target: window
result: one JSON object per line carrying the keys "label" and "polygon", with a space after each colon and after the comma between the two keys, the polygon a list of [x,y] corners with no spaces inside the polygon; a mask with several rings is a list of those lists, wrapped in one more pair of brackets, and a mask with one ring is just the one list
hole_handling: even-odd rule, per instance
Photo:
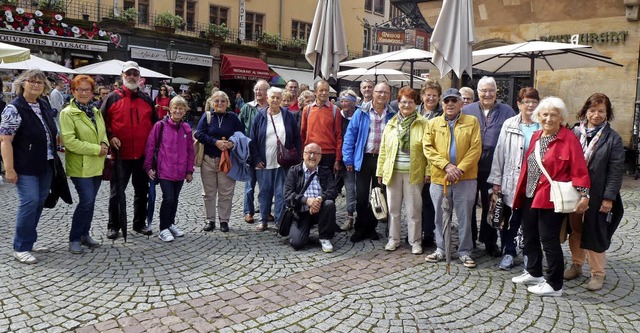
{"label": "window", "polygon": [[185,1],[183,0],[176,0],[175,3],[175,15],[177,15],[183,17],[184,17],[184,13]]}
{"label": "window", "polygon": [[371,10],[372,12],[373,5],[373,1],[375,0],[365,0],[365,10],[370,12]]}
{"label": "window", "polygon": [[138,22],[141,24],[148,24],[149,20],[149,0],[138,0]]}
{"label": "window", "polygon": [[228,13],[229,9],[217,6],[211,5],[210,8],[209,21],[210,23],[219,25],[223,23],[228,26]]}
{"label": "window", "polygon": [[364,39],[363,40],[363,50],[368,51],[369,51],[370,47],[370,35],[371,31],[369,28],[365,28],[363,32]]}
{"label": "window", "polygon": [[263,29],[264,21],[264,15],[255,13],[248,12],[246,13],[245,36],[246,40],[257,40],[258,36],[262,33]]}
{"label": "window", "polygon": [[383,15],[384,15],[385,5],[385,0],[365,0],[365,11],[372,12],[376,14]]}
{"label": "window", "polygon": [[195,11],[196,5],[196,1],[175,0],[175,15],[181,16],[186,24],[186,29],[190,31],[195,31],[194,23],[195,25],[195,17],[196,13]]}
{"label": "window", "polygon": [[308,40],[310,33],[311,27],[311,23],[300,22],[296,20],[292,21],[292,32],[291,37],[293,38],[297,38],[301,39]]}

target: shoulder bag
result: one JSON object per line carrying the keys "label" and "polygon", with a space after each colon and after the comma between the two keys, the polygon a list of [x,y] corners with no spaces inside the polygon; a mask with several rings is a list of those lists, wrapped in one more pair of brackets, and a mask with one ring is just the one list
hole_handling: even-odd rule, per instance
{"label": "shoulder bag", "polygon": [[[287,205],[284,210],[278,224],[278,233],[283,237],[289,236],[291,226],[292,226],[293,222],[299,220],[298,214],[294,208]],[[310,176],[304,185],[302,190],[300,193],[304,194],[304,193],[317,173],[318,172],[313,172]]]}
{"label": "shoulder bag", "polygon": [[[276,135],[277,143],[277,160],[278,164],[282,167],[290,167],[299,163],[299,155],[297,150],[294,146],[290,149],[287,149],[284,145],[279,138],[272,115],[269,113],[274,130],[274,134]],[[283,116],[283,123],[284,121],[284,114]]]}
{"label": "shoulder bag", "polygon": [[554,212],[559,213],[570,213],[574,211],[581,198],[580,193],[576,190],[571,181],[565,182],[553,181],[542,164],[541,158],[539,141],[536,141],[534,154],[535,154],[536,161],[543,173],[550,183],[550,199],[554,204]]}
{"label": "shoulder bag", "polygon": [[[201,167],[203,161],[204,155],[204,144],[195,139],[195,132],[194,135],[194,157],[195,155],[194,165],[198,167]],[[206,111],[207,127],[207,129],[210,124],[211,117],[211,113],[210,111]]]}
{"label": "shoulder bag", "polygon": [[377,220],[383,220],[387,219],[387,213],[388,211],[386,199],[381,187],[375,187],[371,189],[370,204],[374,215]]}

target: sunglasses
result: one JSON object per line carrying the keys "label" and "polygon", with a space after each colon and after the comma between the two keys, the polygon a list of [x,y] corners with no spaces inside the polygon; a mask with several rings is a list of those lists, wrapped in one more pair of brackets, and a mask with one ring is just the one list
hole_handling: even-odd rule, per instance
{"label": "sunglasses", "polygon": [[450,103],[451,102],[455,103],[459,101],[458,100],[457,98],[446,98],[442,101],[446,104]]}

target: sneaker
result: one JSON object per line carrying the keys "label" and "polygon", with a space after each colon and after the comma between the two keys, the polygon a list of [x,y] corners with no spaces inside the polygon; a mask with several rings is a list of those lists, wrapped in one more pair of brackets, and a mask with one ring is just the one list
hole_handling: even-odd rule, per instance
{"label": "sneaker", "polygon": [[514,263],[514,257],[511,255],[508,254],[504,255],[499,265],[499,269],[508,271],[509,270],[515,266]]}
{"label": "sneaker", "polygon": [[328,253],[334,252],[333,251],[333,247],[331,241],[327,239],[319,239],[323,252]]}
{"label": "sneaker", "polygon": [[567,280],[572,280],[582,275],[582,266],[574,263],[564,272],[564,279]]}
{"label": "sneaker", "polygon": [[73,254],[81,254],[83,253],[83,249],[80,241],[74,241],[69,243],[69,251]]}
{"label": "sneaker", "polygon": [[517,284],[534,285],[539,284],[545,282],[545,281],[544,277],[535,277],[531,276],[527,271],[519,276],[511,278],[512,282]]}
{"label": "sneaker", "polygon": [[166,242],[170,242],[174,240],[174,237],[169,229],[168,228],[163,230],[162,230],[159,235],[159,237],[162,241]]}
{"label": "sneaker", "polygon": [[36,264],[38,260],[28,251],[24,251],[26,252],[14,252],[13,257],[18,261],[22,263],[29,264]]}
{"label": "sneaker", "polygon": [[47,253],[51,251],[50,248],[42,245],[40,245],[36,243],[36,244],[33,245],[32,251],[36,253]]}
{"label": "sneaker", "polygon": [[390,239],[386,245],[385,248],[386,251],[395,251],[397,249],[398,245],[398,243],[391,239]]}
{"label": "sneaker", "polygon": [[603,276],[592,276],[587,285],[587,290],[592,291],[596,291],[602,289],[603,287],[605,277]]}
{"label": "sneaker", "polygon": [[412,254],[417,254],[415,255],[421,254],[423,253],[423,249],[421,244],[417,242],[415,242],[412,246]]}
{"label": "sneaker", "polygon": [[341,230],[346,231],[351,230],[353,227],[353,216],[348,216],[346,221],[344,223],[340,228]]}
{"label": "sneaker", "polygon": [[476,266],[476,264],[474,260],[468,255],[463,255],[465,256],[461,256],[460,259],[463,265],[464,266],[468,268],[475,268]]}
{"label": "sneaker", "polygon": [[433,263],[438,262],[444,260],[444,256],[441,252],[437,251],[436,251],[431,254],[427,255],[425,259],[426,262],[431,262]]}
{"label": "sneaker", "polygon": [[174,237],[182,237],[184,236],[184,232],[178,228],[173,224],[168,228],[168,229]]}
{"label": "sneaker", "polygon": [[153,232],[149,229],[148,229],[145,224],[145,226],[144,226],[140,228],[135,228],[134,226],[133,231],[134,231],[140,234],[149,236],[153,234]]}
{"label": "sneaker", "polygon": [[562,296],[563,291],[562,289],[556,290],[553,289],[549,284],[545,282],[541,282],[541,283],[531,286],[530,286],[526,289],[531,293],[542,297],[543,296],[550,296],[557,297]]}
{"label": "sneaker", "polygon": [[81,244],[86,246],[89,248],[95,248],[100,246],[101,244],[89,236],[81,236]]}

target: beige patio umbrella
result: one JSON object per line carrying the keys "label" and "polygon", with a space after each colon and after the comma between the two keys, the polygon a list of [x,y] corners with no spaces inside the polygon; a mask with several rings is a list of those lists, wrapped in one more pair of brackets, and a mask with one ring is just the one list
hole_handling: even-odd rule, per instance
{"label": "beige patio umbrella", "polygon": [[469,76],[472,76],[472,46],[475,41],[475,35],[473,7],[473,0],[444,0],[440,13],[431,37],[431,43],[434,48],[434,54],[432,62],[437,66],[440,71],[442,78],[452,70],[458,78],[462,77],[463,72],[466,71]]}
{"label": "beige patio umbrella", "polygon": [[29,49],[5,43],[0,42],[0,63],[9,63],[18,62],[22,61],[29,60],[30,55],[30,51]]}
{"label": "beige patio umbrella", "polygon": [[337,73],[339,69],[341,61],[347,57],[348,53],[342,14],[339,0],[319,0],[317,6],[305,54],[306,59],[314,67],[313,78],[320,77],[326,80],[332,78],[336,79]]}
{"label": "beige patio umbrella", "polygon": [[63,73],[70,74],[79,74],[74,70],[58,64],[38,57],[34,55],[29,55],[30,59],[24,61],[0,64],[0,70],[7,69],[11,70],[14,69],[21,70],[25,70],[38,69],[45,72]]}

